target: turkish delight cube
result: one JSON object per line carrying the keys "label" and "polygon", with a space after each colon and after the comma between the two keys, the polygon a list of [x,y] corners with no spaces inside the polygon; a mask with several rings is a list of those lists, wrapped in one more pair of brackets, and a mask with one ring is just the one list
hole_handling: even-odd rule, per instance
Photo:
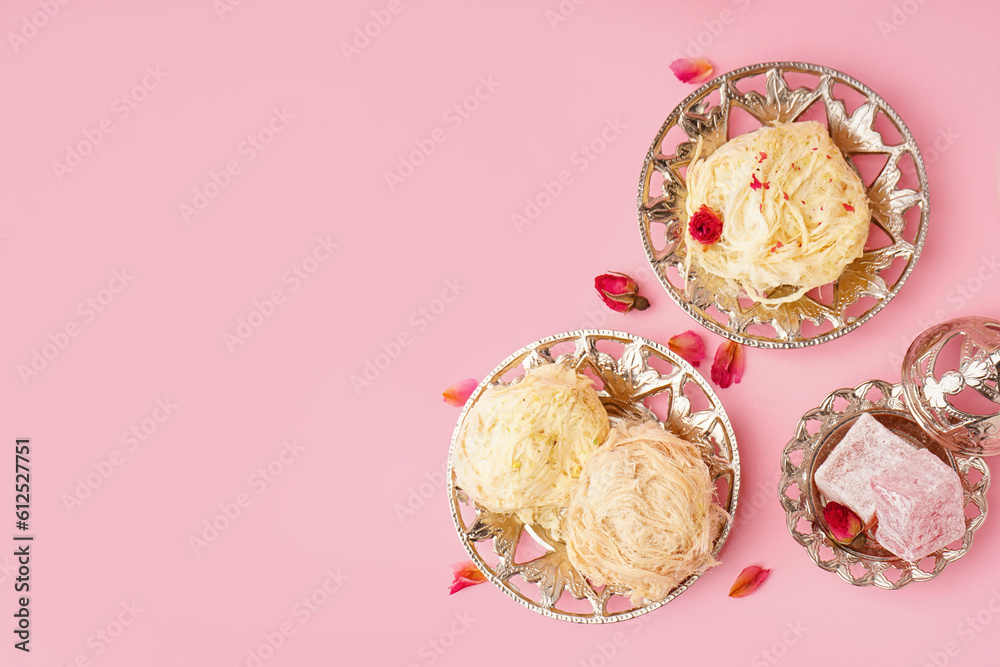
{"label": "turkish delight cube", "polygon": [[914,454],[918,450],[903,439],[885,427],[868,413],[863,413],[856,421],[814,475],[815,484],[828,501],[834,501],[851,508],[866,524],[871,523],[875,515],[875,498],[871,485],[872,477],[890,469]]}
{"label": "turkish delight cube", "polygon": [[927,450],[921,450],[892,469],[872,477],[871,487],[875,497],[875,510],[879,520],[874,537],[883,547],[906,561],[917,561],[962,537],[965,532],[964,498],[960,480],[956,471]]}

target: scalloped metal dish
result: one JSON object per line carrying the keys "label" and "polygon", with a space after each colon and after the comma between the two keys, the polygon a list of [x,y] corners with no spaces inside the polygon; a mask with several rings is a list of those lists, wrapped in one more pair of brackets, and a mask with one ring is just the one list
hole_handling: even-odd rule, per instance
{"label": "scalloped metal dish", "polygon": [[[925,238],[929,212],[927,176],[921,155],[911,133],[893,109],[869,87],[831,68],[803,63],[777,62],[750,66],[729,72],[701,86],[671,112],[649,149],[643,165],[638,197],[638,212],[643,243],[651,266],[669,295],[694,319],[714,332],[746,345],[769,348],[799,348],[830,341],[862,325],[889,302],[907,279],[921,251]],[[798,119],[816,104],[823,104],[832,138],[853,166],[859,154],[887,154],[887,163],[868,188],[873,230],[877,226],[890,239],[887,246],[868,250],[848,267],[834,284],[828,304],[808,294],[794,302],[772,306],[753,303],[743,295],[728,293],[721,281],[692,267],[692,274],[684,276],[684,250],[681,243],[681,225],[685,215],[686,185],[681,170],[690,164],[698,138],[703,139],[703,155],[709,154],[728,140],[730,112],[735,107],[746,111],[762,124],[775,120],[789,123]],[[900,158],[911,155],[920,187],[916,190],[898,188]],[[833,95],[834,84],[844,85],[864,96],[865,101],[848,117],[844,102]],[[886,145],[875,124],[878,113],[888,119],[903,140],[899,145]],[[736,86],[741,80],[758,75],[766,76],[766,96],[751,89],[742,94]],[[815,87],[789,88],[784,76],[793,72],[819,77]],[[674,147],[662,146],[667,133],[678,125],[689,138]],[[894,280],[889,269],[899,257],[905,258],[906,266]],[[904,214],[914,206],[921,206],[919,222],[907,222]],[[654,243],[653,225],[664,225],[662,248]],[[661,192],[652,192],[654,173],[663,177]],[[875,299],[870,307],[854,306],[863,296]],[[680,286],[670,281],[670,270],[678,271]],[[708,97],[717,92],[720,104],[711,107]],[[804,321],[816,325],[813,333],[803,332]]]}
{"label": "scalloped metal dish", "polygon": [[[786,445],[781,458],[782,477],[779,488],[779,498],[786,512],[787,527],[794,539],[805,548],[811,558],[819,567],[836,573],[847,582],[859,586],[873,585],[885,589],[899,589],[915,581],[926,581],[939,575],[946,565],[964,555],[971,546],[974,534],[985,520],[987,513],[986,493],[990,480],[989,470],[983,458],[953,456],[923,431],[906,408],[902,399],[902,386],[872,379],[852,389],[844,388],[833,392],[816,408],[806,413],[798,423],[795,437]],[[830,539],[823,526],[820,495],[813,483],[814,471],[859,414],[869,412],[889,428],[910,442],[925,447],[953,467],[961,479],[965,505],[975,504],[980,514],[966,519],[966,531],[961,546],[955,549],[943,548],[917,563],[903,561],[874,543],[858,548],[841,545]],[[802,529],[805,522],[811,527],[807,530]],[[834,407],[843,402],[845,407]]]}
{"label": "scalloped metal dish", "polygon": [[[607,586],[598,591],[571,566],[563,543],[552,539],[543,528],[525,525],[514,516],[496,514],[474,504],[455,483],[452,458],[465,417],[487,386],[515,383],[525,370],[542,364],[563,363],[596,377],[603,385],[598,392],[613,424],[624,417],[657,417],[643,401],[665,395],[669,398],[669,415],[661,422],[677,435],[698,443],[720,491],[720,500],[730,517],[715,543],[714,552],[717,556],[730,532],[735,514],[740,484],[739,456],[735,436],[724,408],[707,381],[686,362],[654,342],[626,333],[601,330],[581,330],[555,335],[525,346],[502,362],[475,390],[459,417],[449,451],[448,477],[452,516],[461,541],[476,566],[507,595],[529,609],[550,617],[577,623],[606,623],[631,619],[664,605],[688,588],[699,576],[693,575],[677,586],[664,600],[636,607],[623,598],[627,608],[615,611],[608,608],[613,596],[628,593],[625,589]],[[518,544],[527,538],[546,551],[542,556],[518,563]],[[574,599],[590,603],[588,611],[565,609],[564,591]],[[494,568],[483,557],[484,542],[490,541],[498,562]],[[708,404],[705,409],[692,412],[691,393]],[[649,363],[652,357],[671,366],[664,375]],[[470,522],[463,519],[463,506],[474,508],[476,514]],[[620,355],[599,349],[620,347]],[[518,575],[524,583],[512,581]]]}

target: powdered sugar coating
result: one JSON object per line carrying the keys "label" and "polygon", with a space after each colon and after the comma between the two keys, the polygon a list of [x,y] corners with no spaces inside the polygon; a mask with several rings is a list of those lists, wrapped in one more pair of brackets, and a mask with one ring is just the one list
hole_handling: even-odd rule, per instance
{"label": "powdered sugar coating", "polygon": [[851,508],[867,525],[875,517],[875,496],[870,484],[873,476],[886,472],[913,455],[918,450],[902,438],[889,430],[868,413],[863,413],[826,460],[815,473],[815,484],[828,501],[834,501]]}
{"label": "powdered sugar coating", "polygon": [[961,538],[966,528],[962,487],[957,472],[927,450],[920,450],[892,469],[871,478],[871,486],[875,499],[875,509],[880,521],[874,535],[881,545],[904,560],[916,561]]}

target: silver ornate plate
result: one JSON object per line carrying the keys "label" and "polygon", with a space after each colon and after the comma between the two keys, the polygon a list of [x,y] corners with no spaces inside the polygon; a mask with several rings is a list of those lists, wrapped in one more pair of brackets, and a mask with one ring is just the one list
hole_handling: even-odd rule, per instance
{"label": "silver ornate plate", "polygon": [[582,330],[555,335],[530,344],[508,357],[480,384],[465,405],[455,429],[450,448],[448,474],[452,516],[461,541],[475,565],[498,588],[525,607],[552,618],[581,623],[605,623],[631,619],[664,605],[688,588],[699,577],[693,574],[677,586],[664,600],[636,607],[628,600],[626,589],[609,586],[595,588],[570,564],[564,543],[553,539],[543,528],[524,524],[514,516],[493,513],[473,503],[456,484],[451,462],[466,415],[487,387],[517,382],[527,369],[550,363],[564,363],[591,377],[612,422],[637,417],[657,419],[673,433],[701,445],[704,458],[716,482],[717,498],[730,517],[714,544],[717,556],[731,530],[740,487],[739,458],[735,436],[724,408],[707,381],[686,362],[658,344],[630,334],[603,330]]}
{"label": "silver ornate plate", "polygon": [[[936,577],[946,565],[964,555],[971,546],[974,534],[985,520],[987,512],[986,492],[990,481],[989,470],[983,458],[954,456],[923,431],[904,404],[902,386],[872,379],[856,387],[834,390],[818,407],[807,412],[798,423],[795,436],[786,446],[781,457],[782,476],[779,488],[779,498],[786,512],[787,527],[794,539],[805,548],[812,560],[821,568],[834,572],[853,585],[897,589],[916,581],[924,581]],[[916,563],[901,560],[872,541],[860,546],[843,546],[830,538],[822,516],[823,500],[813,481],[815,471],[837,445],[859,416],[866,411],[891,430],[915,446],[926,448],[958,472],[962,485],[966,510],[966,532],[960,545],[955,548],[943,548]]]}
{"label": "silver ornate plate", "polygon": [[[644,161],[638,195],[638,212],[643,243],[651,266],[671,298],[704,327],[740,343],[764,348],[798,348],[826,342],[857,328],[885,306],[893,298],[908,277],[920,253],[926,233],[929,207],[927,177],[922,158],[912,135],[894,110],[871,89],[845,74],[826,67],[802,63],[778,62],[748,66],[725,74],[703,85],[673,110],[654,139]],[[827,126],[835,143],[866,183],[872,216],[869,240],[862,257],[850,264],[835,283],[811,291],[796,301],[775,306],[755,303],[743,294],[731,294],[719,279],[692,268],[691,275],[684,275],[685,251],[682,242],[686,194],[685,175],[699,137],[703,142],[702,155],[708,155],[732,137],[772,121],[790,122],[798,120],[815,120]],[[850,114],[845,101],[862,101]],[[742,122],[755,127],[736,128]]]}

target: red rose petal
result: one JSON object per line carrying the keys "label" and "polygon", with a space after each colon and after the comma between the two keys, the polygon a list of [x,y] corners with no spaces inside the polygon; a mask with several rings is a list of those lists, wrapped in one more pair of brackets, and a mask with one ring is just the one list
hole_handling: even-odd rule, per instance
{"label": "red rose petal", "polygon": [[444,401],[456,407],[462,407],[474,391],[478,385],[478,381],[474,379],[465,379],[457,382],[449,386],[442,394]]}
{"label": "red rose petal", "polygon": [[769,575],[771,569],[766,569],[753,565],[743,569],[736,579],[728,595],[733,598],[739,598],[744,597],[756,591]]}
{"label": "red rose petal", "polygon": [[852,205],[845,203],[843,205],[846,211],[850,212],[854,212],[856,210],[855,209]]}
{"label": "red rose petal", "polygon": [[706,352],[703,340],[698,334],[691,330],[689,330],[669,338],[668,345],[669,349],[696,367],[699,366],[701,360],[706,357]]}
{"label": "red rose petal", "polygon": [[699,83],[705,81],[712,74],[713,68],[711,64],[706,60],[702,58],[679,58],[670,63],[669,67],[676,77],[683,83]]}
{"label": "red rose petal", "polygon": [[465,562],[452,564],[453,574],[453,581],[449,589],[449,593],[453,594],[467,587],[483,583],[488,579],[476,567],[470,560]]}
{"label": "red rose petal", "polygon": [[728,340],[718,346],[711,369],[711,379],[721,388],[726,388],[735,383],[739,383],[743,375],[745,364],[742,346],[734,341]]}

